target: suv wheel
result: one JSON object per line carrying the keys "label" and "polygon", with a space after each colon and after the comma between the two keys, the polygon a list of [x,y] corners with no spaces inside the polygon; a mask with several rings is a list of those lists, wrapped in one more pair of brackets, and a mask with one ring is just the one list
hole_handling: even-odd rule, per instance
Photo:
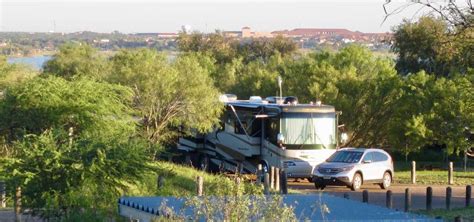
{"label": "suv wheel", "polygon": [[359,190],[363,182],[362,175],[360,173],[356,173],[353,178],[351,189],[352,190],[354,191]]}
{"label": "suv wheel", "polygon": [[385,172],[383,176],[383,180],[381,184],[380,185],[382,189],[387,189],[391,184],[392,180],[391,176],[389,172]]}

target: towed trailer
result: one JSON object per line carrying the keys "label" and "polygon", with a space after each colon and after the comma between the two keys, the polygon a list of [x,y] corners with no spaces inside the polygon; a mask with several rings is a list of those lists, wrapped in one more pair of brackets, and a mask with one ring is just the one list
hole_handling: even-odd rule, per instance
{"label": "towed trailer", "polygon": [[185,152],[187,161],[192,160],[193,164],[206,171],[209,167],[223,171],[229,171],[239,173],[255,173],[259,164],[263,165],[263,171],[267,172],[271,166],[285,169],[289,178],[307,178],[311,180],[313,168],[323,162],[337,150],[339,137],[338,132],[338,114],[333,106],[320,104],[320,102],[307,104],[299,104],[296,97],[267,97],[264,101],[261,97],[253,96],[248,100],[238,100],[236,96],[231,94],[221,95],[220,99],[225,105],[225,111],[221,118],[221,126],[206,134],[196,134],[192,136],[179,138],[178,149]]}

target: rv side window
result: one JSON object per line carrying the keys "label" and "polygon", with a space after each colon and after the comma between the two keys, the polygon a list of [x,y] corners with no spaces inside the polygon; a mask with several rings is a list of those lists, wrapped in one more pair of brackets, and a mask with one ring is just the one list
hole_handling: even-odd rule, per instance
{"label": "rv side window", "polygon": [[279,119],[275,118],[270,118],[265,120],[265,129],[266,127],[265,134],[265,138],[272,143],[275,144],[277,143],[277,135],[279,132]]}
{"label": "rv side window", "polygon": [[244,121],[241,122],[242,124],[239,123],[238,120],[236,120],[234,121],[235,127],[235,133],[238,134],[245,134],[245,130],[243,130],[247,128],[247,123]]}

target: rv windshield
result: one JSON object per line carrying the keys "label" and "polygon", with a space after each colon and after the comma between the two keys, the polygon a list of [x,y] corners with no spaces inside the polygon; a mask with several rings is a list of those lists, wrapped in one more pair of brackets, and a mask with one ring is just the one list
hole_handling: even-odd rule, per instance
{"label": "rv windshield", "polygon": [[319,148],[334,148],[336,141],[336,118],[335,113],[284,113],[281,120],[280,131],[284,137],[284,144],[305,145],[320,145]]}

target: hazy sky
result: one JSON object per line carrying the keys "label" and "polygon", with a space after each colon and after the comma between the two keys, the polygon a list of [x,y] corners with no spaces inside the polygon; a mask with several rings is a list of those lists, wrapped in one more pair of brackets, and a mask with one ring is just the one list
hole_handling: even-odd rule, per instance
{"label": "hazy sky", "polygon": [[[298,28],[343,28],[365,32],[383,32],[390,31],[391,27],[401,22],[404,17],[411,19],[419,7],[411,7],[399,14],[390,17],[385,23],[381,24],[385,15],[382,6],[385,0],[245,0],[241,1],[233,0],[137,0],[61,0],[0,0],[0,31],[13,31],[44,32],[51,31],[55,28],[55,32],[72,32],[84,30],[102,32],[110,32],[116,30],[127,33],[142,32],[177,32],[182,25],[190,25],[192,29],[207,32],[211,32],[216,29],[225,30],[239,30],[244,26],[248,26],[257,31],[269,31]],[[389,5],[391,10],[405,3],[409,0],[395,0]]]}

